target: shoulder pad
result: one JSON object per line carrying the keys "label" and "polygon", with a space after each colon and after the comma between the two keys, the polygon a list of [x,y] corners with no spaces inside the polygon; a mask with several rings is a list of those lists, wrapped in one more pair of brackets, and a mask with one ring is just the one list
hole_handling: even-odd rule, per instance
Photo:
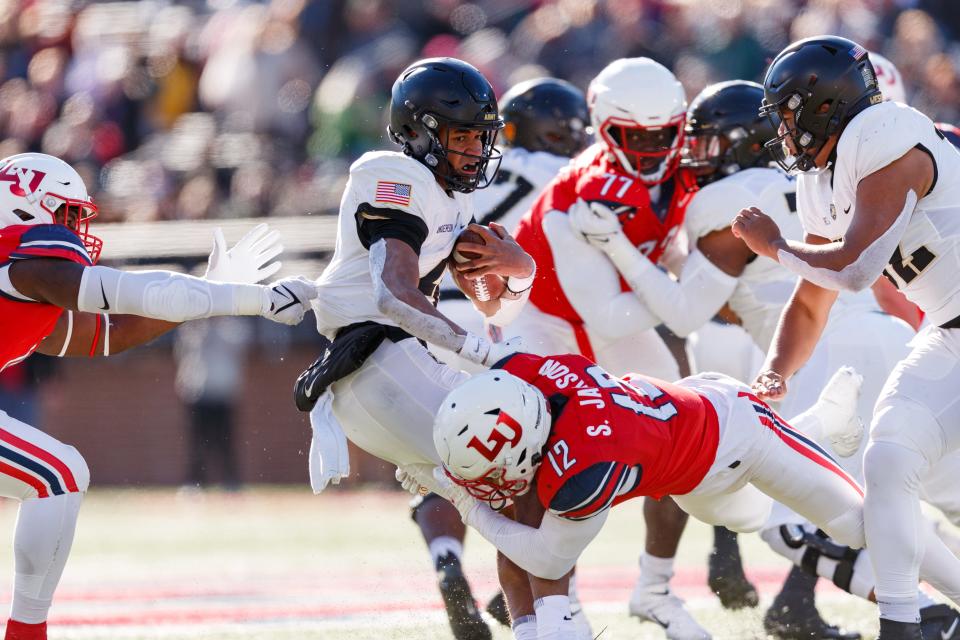
{"label": "shoulder pad", "polygon": [[711,232],[730,227],[734,218],[742,209],[759,204],[759,194],[754,193],[740,180],[735,180],[739,174],[736,174],[707,185],[696,193],[686,211],[685,226],[691,243]]}
{"label": "shoulder pad", "polygon": [[[626,464],[615,462],[601,462],[592,465],[569,478],[560,486],[551,498],[548,508],[554,515],[573,520],[583,520],[595,516],[611,506],[629,474],[629,468]],[[547,460],[543,465],[550,465]]]}
{"label": "shoulder pad", "polygon": [[371,152],[365,154],[350,167],[350,190],[359,203],[366,203],[375,208],[398,208],[425,218],[426,195],[437,186],[434,176],[428,169],[412,158],[396,152]]}
{"label": "shoulder pad", "polygon": [[57,224],[44,224],[29,227],[20,237],[18,246],[10,254],[10,259],[21,259],[37,257],[47,257],[64,259],[88,266],[93,265],[82,240],[75,233],[65,226]]}
{"label": "shoulder pad", "polygon": [[841,173],[853,174],[853,184],[890,164],[901,157],[922,140],[924,130],[933,130],[933,123],[926,116],[912,108],[898,103],[886,102],[866,109],[855,117],[844,130],[837,145],[836,173],[839,179]]}

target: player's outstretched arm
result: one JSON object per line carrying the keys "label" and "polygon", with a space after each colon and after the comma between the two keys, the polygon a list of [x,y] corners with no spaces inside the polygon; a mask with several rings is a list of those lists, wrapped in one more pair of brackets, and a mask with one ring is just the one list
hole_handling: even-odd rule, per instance
{"label": "player's outstretched arm", "polygon": [[434,472],[433,488],[455,506],[466,524],[472,527],[515,564],[533,576],[551,581],[559,580],[570,572],[583,551],[600,531],[607,517],[609,509],[604,509],[595,516],[582,520],[570,520],[546,511],[538,527],[530,526],[511,520],[468,494],[464,488],[454,484],[439,466]]}
{"label": "player's outstretched arm", "polygon": [[[780,400],[787,393],[786,381],[809,359],[825,327],[833,304],[838,296],[838,292],[820,287],[800,278],[793,294],[782,312],[763,367],[752,387],[761,398],[773,401]],[[808,236],[808,241],[824,241],[824,239]]]}
{"label": "player's outstretched arm", "polygon": [[312,282],[300,277],[282,279],[268,286],[231,283],[219,283],[168,271],[127,272],[101,266],[87,267],[63,260],[39,258],[14,262],[9,269],[9,279],[19,293],[31,299],[68,309],[96,314],[103,313],[129,314],[175,322],[221,315],[259,315],[283,324],[298,324],[309,307],[310,301],[317,297],[317,288]]}
{"label": "player's outstretched arm", "polygon": [[742,241],[734,237],[730,228],[709,233],[697,241],[697,249],[688,256],[684,264],[677,282],[643,257],[645,265],[628,283],[654,313],[678,336],[685,337],[705,324],[720,311],[737,286],[737,278],[743,271],[750,257],[754,255]]}
{"label": "player's outstretched arm", "polygon": [[89,357],[113,355],[137,346],[143,345],[176,328],[180,323],[128,315],[93,314],[80,312],[67,311],[60,318],[53,332],[42,342],[37,351],[46,355],[65,357]]}
{"label": "player's outstretched arm", "polygon": [[571,304],[592,332],[606,339],[617,339],[660,324],[660,319],[632,292],[623,292],[620,283],[620,275],[614,265],[602,252],[587,242],[573,230],[567,215],[557,212],[550,212],[544,217],[543,228],[552,252],[556,257],[555,266],[559,283]]}
{"label": "player's outstretched arm", "polygon": [[920,197],[927,194],[933,184],[934,170],[933,162],[927,154],[917,149],[912,149],[899,159],[862,179],[857,188],[856,205],[851,224],[841,240],[827,245],[815,245],[784,240],[775,223],[758,208],[742,209],[733,222],[734,233],[745,241],[754,252],[778,261],[785,267],[804,278],[823,287],[839,290],[860,290],[872,285],[882,271],[900,240]]}

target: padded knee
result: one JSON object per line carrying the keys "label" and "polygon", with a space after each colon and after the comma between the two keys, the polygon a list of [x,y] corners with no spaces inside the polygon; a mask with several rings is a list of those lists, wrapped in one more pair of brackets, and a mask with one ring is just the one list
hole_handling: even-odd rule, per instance
{"label": "padded knee", "polygon": [[944,452],[944,434],[941,426],[933,414],[925,405],[900,396],[883,397],[878,403],[871,426],[870,435],[871,445],[875,443],[888,443],[902,446],[919,454],[930,464],[940,459]]}
{"label": "padded knee", "polygon": [[76,448],[70,445],[64,445],[63,449],[59,454],[60,459],[68,466],[74,478],[78,492],[84,493],[88,490],[90,482],[90,473],[89,468],[84,458]]}
{"label": "padded knee", "polygon": [[928,466],[927,460],[922,453],[908,444],[884,440],[871,442],[864,455],[864,477],[869,492],[885,493],[891,491],[906,491],[912,494],[918,494],[920,486],[920,478]]}

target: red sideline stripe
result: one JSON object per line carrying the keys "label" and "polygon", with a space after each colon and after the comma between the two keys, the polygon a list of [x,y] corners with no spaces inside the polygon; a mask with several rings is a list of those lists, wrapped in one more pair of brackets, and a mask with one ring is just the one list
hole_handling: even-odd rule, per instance
{"label": "red sideline stripe", "polygon": [[0,440],[12,445],[24,451],[29,453],[50,465],[59,472],[64,481],[69,492],[78,492],[78,488],[73,475],[67,465],[48,452],[24,440],[1,428],[0,429]]}
{"label": "red sideline stripe", "polygon": [[44,483],[34,476],[16,467],[0,462],[0,473],[4,474],[19,480],[35,488],[39,498],[44,498],[49,496],[47,487]]}
{"label": "red sideline stripe", "polygon": [[770,429],[784,442],[793,449],[802,455],[839,476],[853,488],[862,499],[864,494],[861,488],[850,476],[831,461],[818,454],[814,451],[804,446],[797,441],[791,438],[768,417],[764,415],[758,415],[761,423]]}

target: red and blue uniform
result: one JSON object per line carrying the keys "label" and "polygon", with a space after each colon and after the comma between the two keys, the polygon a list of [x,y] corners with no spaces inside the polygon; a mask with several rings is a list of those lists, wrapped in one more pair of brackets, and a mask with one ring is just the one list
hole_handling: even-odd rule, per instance
{"label": "red and blue uniform", "polygon": [[[517,241],[533,258],[537,265],[536,279],[529,300],[539,311],[565,319],[573,328],[581,353],[592,357],[593,351],[583,326],[584,322],[567,297],[555,269],[555,261],[564,257],[553,255],[543,227],[543,218],[552,211],[567,212],[579,198],[589,202],[601,202],[617,210],[624,233],[652,262],[656,262],[681,228],[687,207],[697,189],[695,177],[689,170],[679,170],[659,187],[659,198],[655,201],[651,196],[650,189],[619,166],[601,144],[595,144],[579,155],[548,184],[518,225],[515,235]],[[622,291],[629,291],[629,286],[621,279]]]}
{"label": "red and blue uniform", "polygon": [[[53,330],[63,310],[55,305],[19,298],[0,290],[0,371],[27,358]],[[0,229],[0,269],[14,261],[36,258],[52,258],[65,260],[89,267],[92,263],[80,237],[66,226],[54,224],[38,225],[15,225]]]}
{"label": "red and blue uniform", "polygon": [[545,449],[545,456],[535,476],[536,490],[541,504],[557,515],[571,519],[585,519],[623,501],[642,496],[660,497],[689,493],[703,480],[715,460],[719,439],[719,424],[716,411],[706,398],[689,389],[637,374],[616,378],[583,356],[570,354],[544,357],[518,353],[503,364],[502,368],[539,389],[547,399],[552,413],[552,430]]}

